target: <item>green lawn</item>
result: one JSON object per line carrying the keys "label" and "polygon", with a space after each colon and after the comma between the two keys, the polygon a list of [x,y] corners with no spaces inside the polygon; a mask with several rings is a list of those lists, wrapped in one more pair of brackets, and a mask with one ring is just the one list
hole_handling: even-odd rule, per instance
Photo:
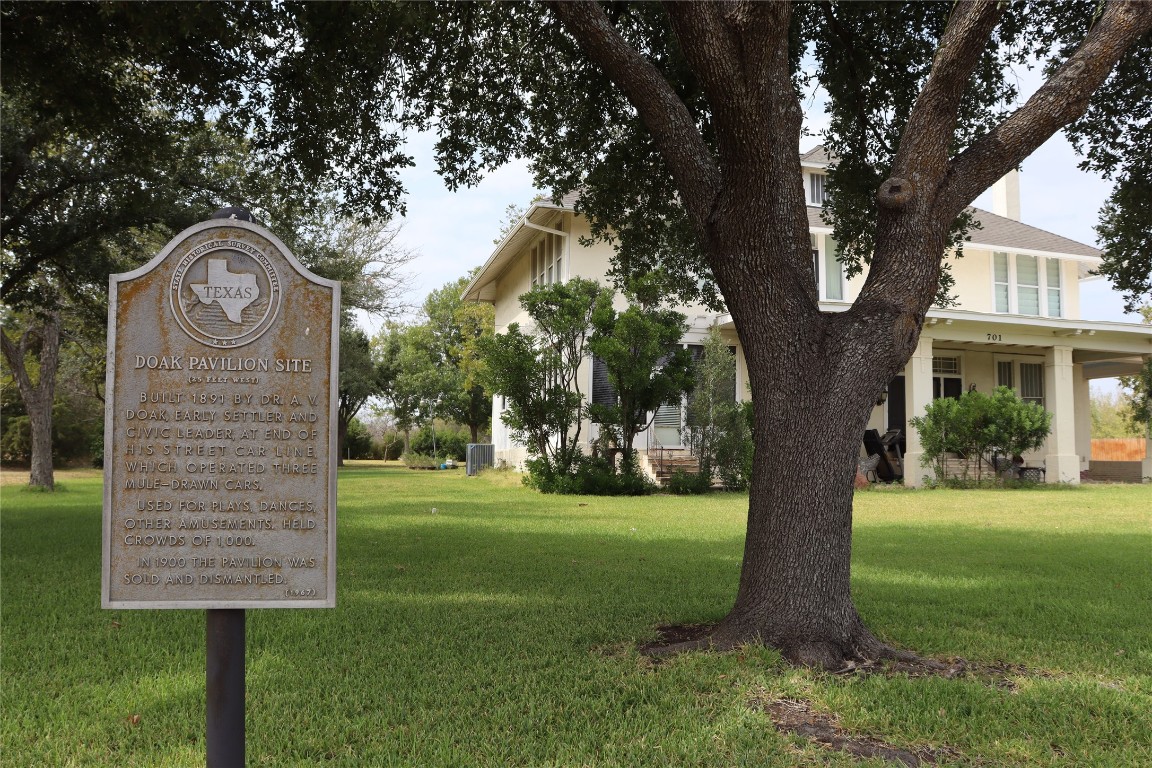
{"label": "green lawn", "polygon": [[[854,592],[861,613],[881,638],[927,654],[1011,666],[1004,678],[840,677],[789,668],[773,652],[755,648],[732,654],[688,654],[654,665],[633,650],[662,624],[718,620],[730,605],[738,576],[746,498],[736,495],[626,499],[540,496],[500,473],[469,479],[461,472],[411,472],[395,466],[360,465],[341,472],[337,609],[249,611],[247,737],[250,766],[875,766],[779,733],[756,702],[789,697],[838,716],[841,727],[904,747],[949,746],[959,766],[1152,766],[1152,489],[1133,485],[1021,491],[874,491],[857,495]],[[4,766],[195,766],[204,764],[204,612],[100,610],[100,479],[61,473],[62,491],[43,495],[5,484],[2,501],[2,710],[0,760]]]}

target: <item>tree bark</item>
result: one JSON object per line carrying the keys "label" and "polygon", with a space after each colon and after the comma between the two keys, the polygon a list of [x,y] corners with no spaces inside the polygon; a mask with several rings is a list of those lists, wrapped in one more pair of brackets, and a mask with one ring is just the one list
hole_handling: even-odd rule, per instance
{"label": "tree bark", "polygon": [[[13,342],[5,332],[0,332],[0,346],[12,372],[29,417],[32,438],[31,457],[30,486],[54,490],[52,430],[52,410],[59,358],[60,338],[60,312],[51,312],[41,317],[38,324],[24,332],[18,342]],[[39,340],[39,367],[37,381],[33,383],[27,369],[27,357],[33,342]]]}

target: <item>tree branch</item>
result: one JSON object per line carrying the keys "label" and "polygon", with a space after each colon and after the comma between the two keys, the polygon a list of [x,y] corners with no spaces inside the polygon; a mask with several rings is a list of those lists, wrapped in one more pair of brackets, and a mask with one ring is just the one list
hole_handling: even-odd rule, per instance
{"label": "tree branch", "polygon": [[719,188],[719,173],[712,155],[687,107],[652,63],[630,46],[607,17],[599,4],[588,0],[553,3],[551,9],[584,52],[623,92],[643,121],[675,179],[685,205],[699,227],[704,225]]}
{"label": "tree branch", "polygon": [[1026,103],[990,132],[976,141],[952,161],[937,203],[938,209],[953,217],[1003,175],[1014,168],[1059,130],[1085,113],[1092,95],[1106,79],[1122,56],[1138,39],[1152,30],[1152,3],[1134,0],[1108,2],[1100,19],[1089,31],[1080,46],[1053,74]]}
{"label": "tree branch", "polygon": [[902,139],[893,163],[892,177],[898,177],[915,186],[928,185],[934,188],[941,172],[946,166],[961,103],[975,69],[1003,12],[1002,4],[994,0],[980,0],[971,2],[957,2],[940,41],[927,79],[917,99],[902,134]]}
{"label": "tree branch", "polygon": [[703,85],[712,113],[712,125],[717,134],[721,168],[726,177],[734,169],[762,159],[771,164],[777,161],[776,152],[784,145],[789,158],[795,158],[802,117],[798,105],[793,109],[780,109],[796,99],[789,63],[789,24],[791,9],[790,3],[693,3],[673,2],[665,6],[685,56]]}

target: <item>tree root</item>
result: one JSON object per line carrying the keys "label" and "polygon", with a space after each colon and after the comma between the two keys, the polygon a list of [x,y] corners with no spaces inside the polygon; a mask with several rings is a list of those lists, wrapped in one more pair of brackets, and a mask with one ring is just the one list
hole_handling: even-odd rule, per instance
{"label": "tree root", "polygon": [[790,643],[767,642],[757,633],[735,633],[721,625],[683,625],[660,627],[658,640],[639,646],[640,653],[652,659],[665,659],[684,653],[696,651],[726,652],[750,645],[762,645],[775,648],[793,665],[841,675],[879,673],[952,678],[962,675],[968,664],[962,659],[947,663],[882,643],[863,626],[851,642],[813,641]]}

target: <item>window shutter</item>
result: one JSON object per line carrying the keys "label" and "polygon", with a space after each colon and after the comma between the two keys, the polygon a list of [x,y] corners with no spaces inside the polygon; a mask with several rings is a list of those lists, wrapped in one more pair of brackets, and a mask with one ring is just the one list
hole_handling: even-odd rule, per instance
{"label": "window shutter", "polygon": [[618,404],[618,396],[609,379],[607,368],[603,360],[597,357],[593,357],[592,403],[597,405],[614,406]]}

